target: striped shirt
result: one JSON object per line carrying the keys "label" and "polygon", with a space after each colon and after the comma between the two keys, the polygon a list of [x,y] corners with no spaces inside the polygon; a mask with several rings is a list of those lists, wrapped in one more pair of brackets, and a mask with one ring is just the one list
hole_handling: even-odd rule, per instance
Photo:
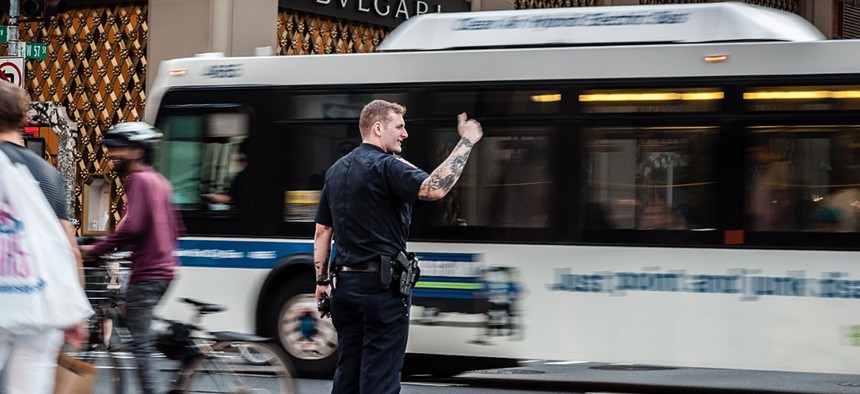
{"label": "striped shirt", "polygon": [[34,178],[39,184],[42,191],[56,215],[61,220],[70,220],[69,212],[65,194],[65,189],[58,171],[45,160],[23,146],[8,142],[2,142],[0,145],[0,150],[7,155],[12,163],[20,163],[27,167]]}

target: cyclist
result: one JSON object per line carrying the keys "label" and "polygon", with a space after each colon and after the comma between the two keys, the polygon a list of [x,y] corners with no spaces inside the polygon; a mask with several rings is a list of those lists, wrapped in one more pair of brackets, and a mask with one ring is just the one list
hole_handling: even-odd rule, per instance
{"label": "cyclist", "polygon": [[151,326],[154,308],[164,295],[170,283],[174,278],[178,261],[173,255],[180,235],[184,228],[172,201],[172,187],[166,179],[149,166],[153,148],[161,140],[162,134],[157,129],[143,122],[128,122],[119,124],[106,132],[105,141],[113,170],[125,178],[126,197],[125,212],[121,221],[107,238],[91,246],[83,246],[82,251],[87,259],[113,251],[116,247],[123,247],[131,252],[131,271],[126,292],[125,322],[132,336],[132,352],[136,359],[141,387],[144,393],[154,392],[155,380],[150,358],[154,350],[155,339]]}

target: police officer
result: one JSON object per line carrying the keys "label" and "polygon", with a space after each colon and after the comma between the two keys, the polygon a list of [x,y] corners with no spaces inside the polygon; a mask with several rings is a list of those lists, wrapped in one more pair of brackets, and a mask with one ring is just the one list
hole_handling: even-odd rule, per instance
{"label": "police officer", "polygon": [[[380,272],[382,259],[404,252],[413,206],[416,200],[433,201],[443,198],[453,187],[461,175],[474,144],[480,140],[483,134],[480,124],[463,113],[458,116],[458,132],[461,138],[449,156],[430,175],[400,157],[402,141],[408,137],[403,116],[407,109],[401,105],[381,100],[374,100],[365,106],[360,114],[359,125],[363,143],[338,161],[327,171],[315,221],[314,255],[317,278],[316,296],[318,303],[323,294],[331,295],[331,316],[338,335],[338,357],[332,393],[358,393],[373,394],[396,393],[400,392],[400,373],[404,357],[408,332],[410,299],[400,294],[398,285],[382,283]],[[328,273],[332,238],[337,246],[333,263],[337,274],[333,291]]]}

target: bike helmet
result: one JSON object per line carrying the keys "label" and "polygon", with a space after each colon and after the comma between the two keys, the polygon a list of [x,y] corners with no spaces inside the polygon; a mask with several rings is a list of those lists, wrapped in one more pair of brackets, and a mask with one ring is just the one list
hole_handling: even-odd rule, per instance
{"label": "bike helmet", "polygon": [[105,133],[105,145],[109,147],[125,147],[150,149],[161,140],[163,134],[154,127],[144,122],[124,122],[116,125]]}

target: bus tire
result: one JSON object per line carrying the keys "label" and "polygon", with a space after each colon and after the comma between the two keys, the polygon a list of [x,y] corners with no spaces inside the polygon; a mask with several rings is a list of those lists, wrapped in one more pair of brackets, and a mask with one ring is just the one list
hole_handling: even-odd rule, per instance
{"label": "bus tire", "polygon": [[314,290],[312,281],[295,278],[285,283],[276,293],[272,303],[273,307],[269,314],[268,324],[275,341],[285,350],[299,376],[314,378],[329,378],[333,376],[336,365],[337,353],[337,336],[330,318],[322,319],[317,311],[314,294],[308,290]]}

